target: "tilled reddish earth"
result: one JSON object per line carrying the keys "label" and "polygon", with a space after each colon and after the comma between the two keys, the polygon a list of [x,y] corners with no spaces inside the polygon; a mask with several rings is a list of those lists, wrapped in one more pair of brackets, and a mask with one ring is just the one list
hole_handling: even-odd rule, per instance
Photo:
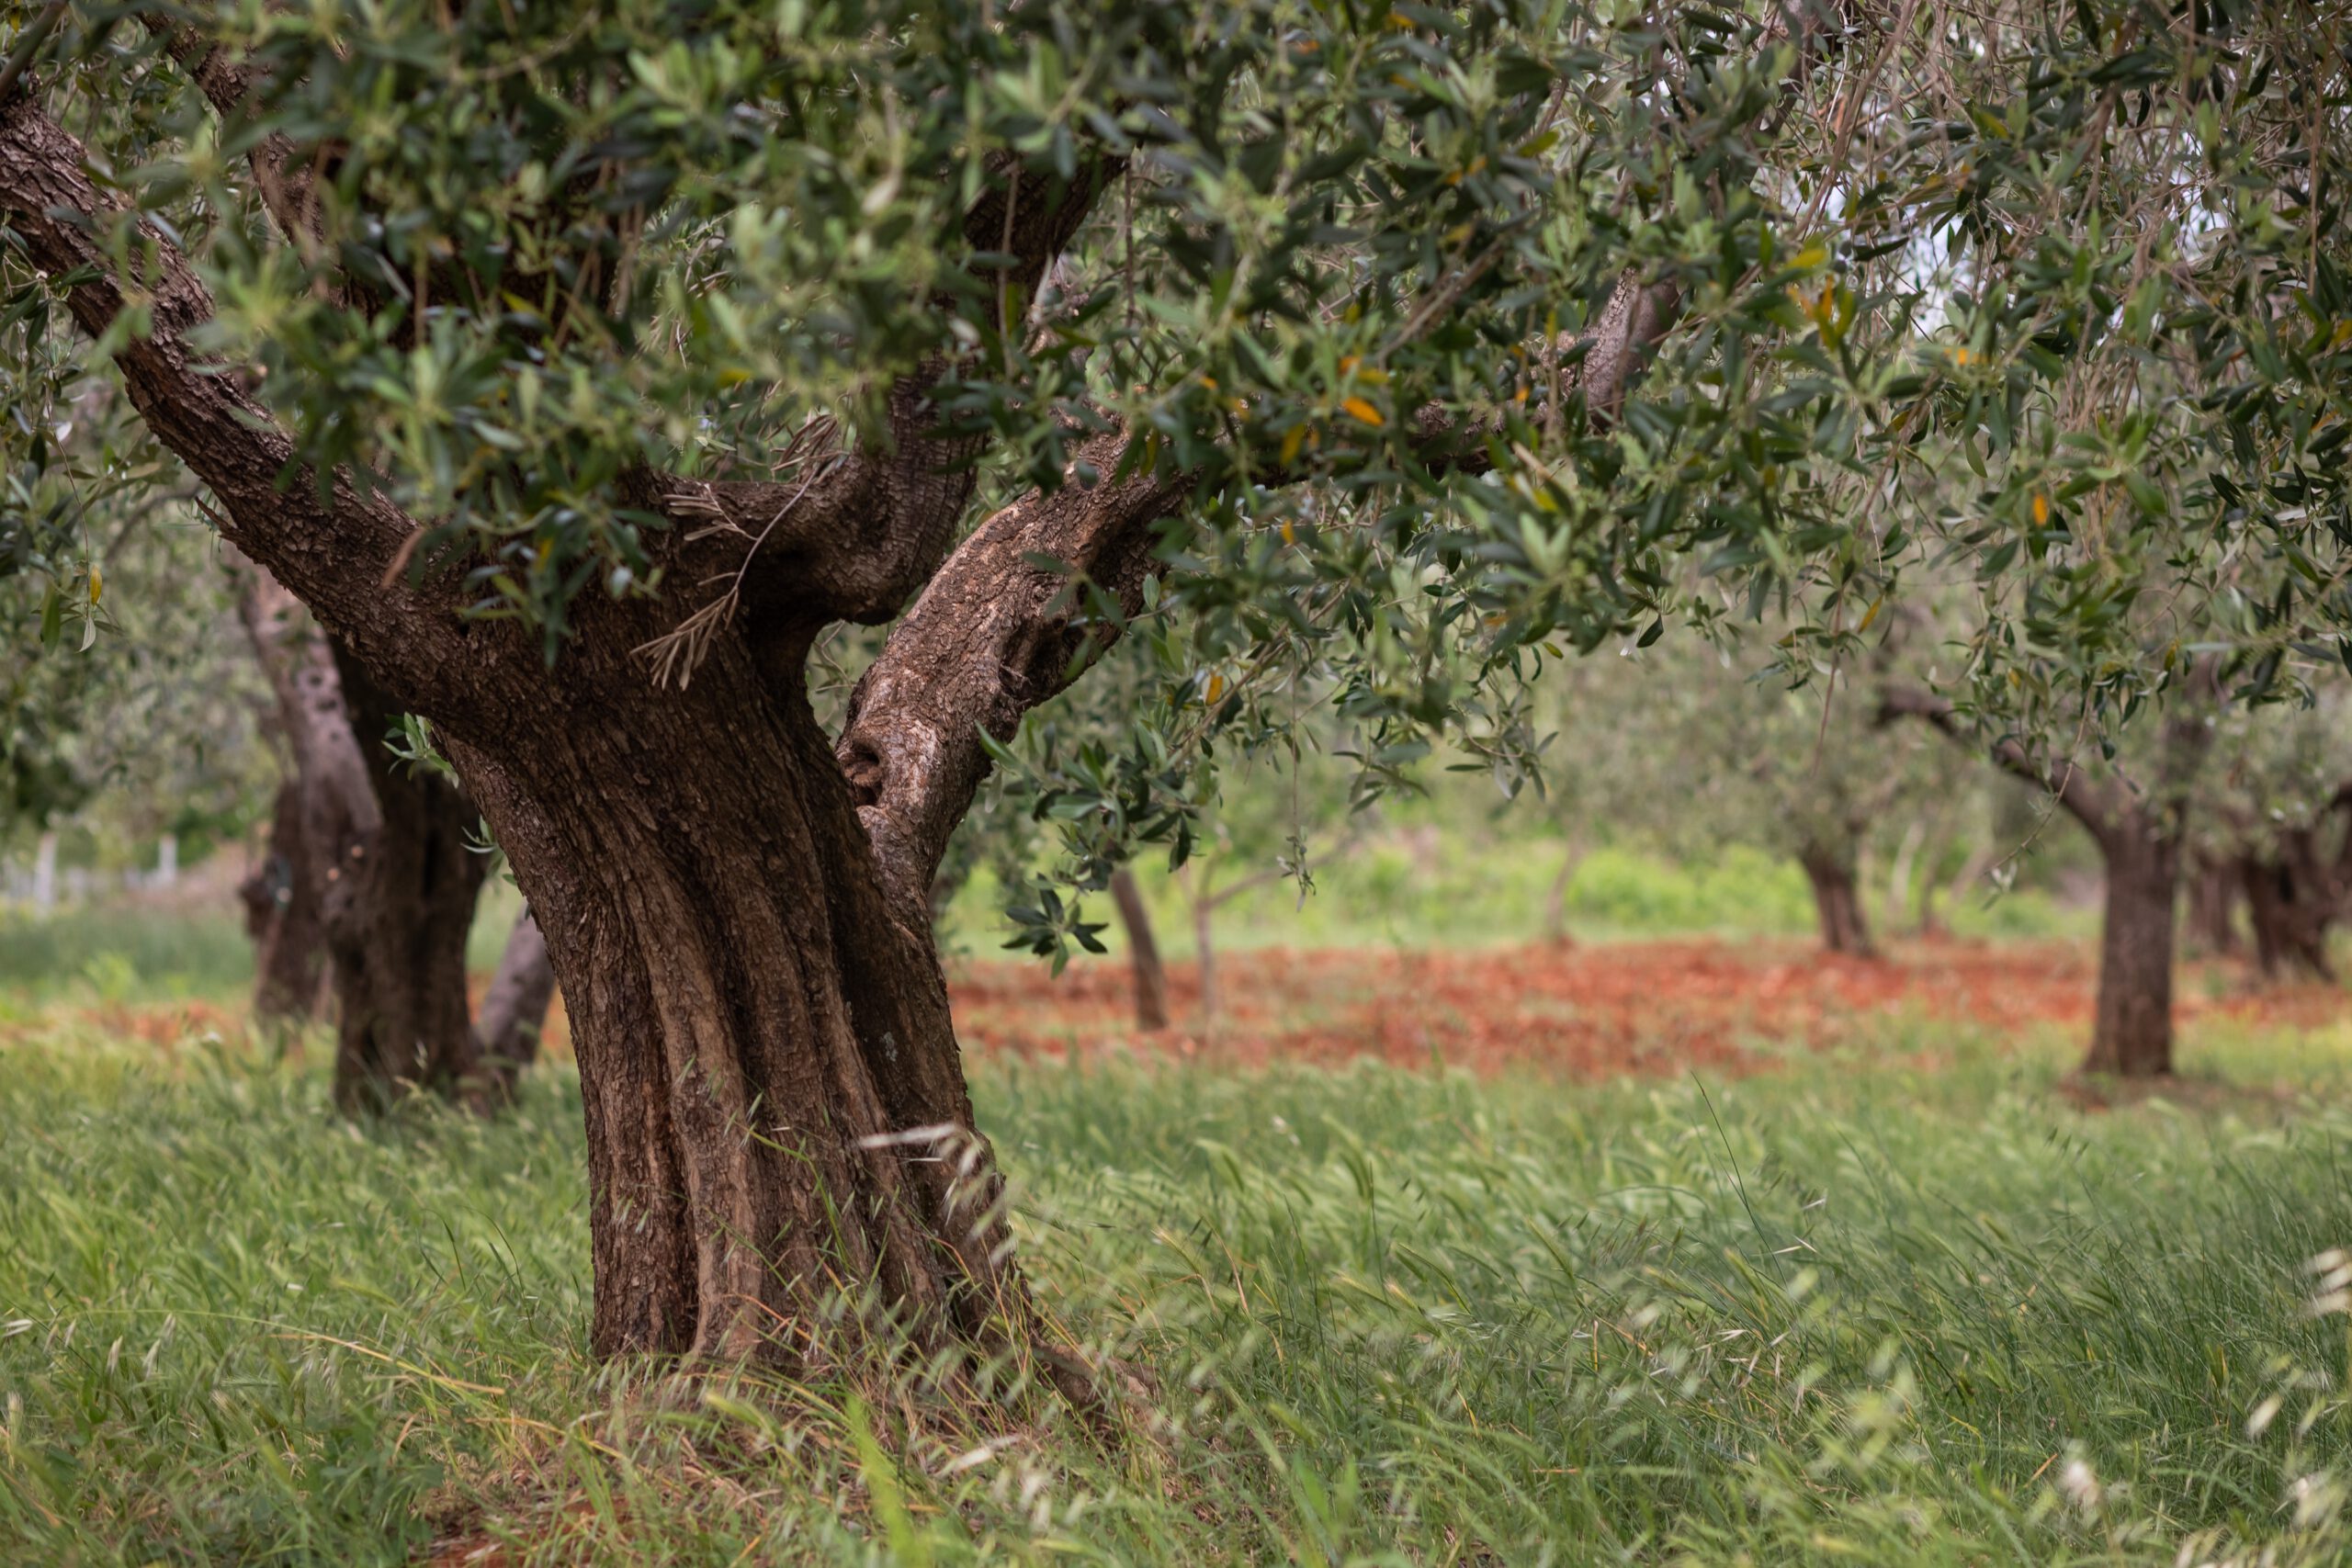
{"label": "tilled reddish earth", "polygon": [[[1264,950],[1218,958],[1219,1014],[1213,1028],[1200,1020],[1197,976],[1189,964],[1170,968],[1172,1028],[1138,1035],[1125,964],[1098,960],[1050,979],[1037,965],[1001,961],[965,962],[951,970],[959,1032],[968,1048],[1079,1055],[1113,1044],[1242,1062],[1373,1057],[1406,1066],[1442,1063],[1484,1072],[1532,1068],[1582,1077],[1757,1066],[1767,1048],[1795,1043],[1825,1047],[1878,1033],[1904,1014],[2011,1032],[2042,1023],[2087,1029],[2096,977],[2092,954],[2071,944],[1985,943],[1949,941],[1902,945],[1882,959],[1829,956],[1801,943],[1702,939],[1455,952]],[[2220,1014],[2305,1027],[2331,1021],[2346,1010],[2346,993],[2322,986],[2256,988],[2236,972],[2184,968],[2176,987],[2183,1022]]]}
{"label": "tilled reddish earth", "polygon": [[[1201,1019],[1197,970],[1183,963],[1170,967],[1173,1027],[1147,1034],[1134,1028],[1129,971],[1120,960],[1077,963],[1057,979],[1033,960],[964,958],[949,966],[957,1028],[967,1050],[1061,1055],[1122,1049],[1239,1064],[1291,1059],[1329,1063],[1366,1056],[1409,1067],[1441,1064],[1484,1072],[1529,1068],[1576,1077],[1752,1068],[1785,1046],[1883,1041],[1888,1023],[1909,1015],[2009,1033],[2044,1023],[2086,1032],[2095,980],[2092,954],[2075,944],[1945,941],[1900,944],[1883,959],[1826,956],[1804,942],[1687,939],[1571,946],[1535,945],[1472,951],[1264,950],[1219,956],[1219,1010],[1213,1025]],[[2318,1027],[2343,1018],[2352,997],[2323,985],[2259,987],[2237,968],[2182,965],[2176,1004],[2184,1024],[2218,1016],[2286,1026]],[[210,1001],[149,1006],[109,1004],[78,1010],[88,1023],[114,1036],[145,1040],[166,1051],[209,1031],[233,1032],[240,1010]],[[560,1006],[546,1033],[550,1053],[568,1056],[570,1042]],[[30,1023],[0,1028],[0,1039],[34,1032]]]}

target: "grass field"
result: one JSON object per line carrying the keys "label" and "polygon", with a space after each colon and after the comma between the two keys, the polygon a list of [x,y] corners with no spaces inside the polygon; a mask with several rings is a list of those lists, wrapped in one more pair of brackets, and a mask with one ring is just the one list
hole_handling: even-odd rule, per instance
{"label": "grass field", "polygon": [[1034,1279],[1075,1336],[1157,1375],[1123,1446],[1099,1447],[1052,1401],[1012,1388],[990,1414],[909,1422],[919,1395],[876,1371],[807,1387],[670,1380],[586,1356],[586,1241],[576,1081],[560,1066],[538,1073],[517,1113],[488,1123],[429,1111],[365,1128],[330,1115],[317,1046],[294,1058],[202,1033],[163,1043],[125,1032],[102,1005],[21,1006],[0,1042],[0,1554],[6,1563],[1462,1562],[2352,1562],[2348,1337],[2335,1250],[2352,1246],[2352,1040],[2333,1021],[2193,1011],[2185,1047],[2199,1074],[2165,1098],[2085,1111],[2061,1083],[2075,1032],[2065,1021],[1987,1028],[1956,1009],[1896,1000],[1788,1035],[1761,1011],[1737,1071],[1575,1080],[1513,1067],[1490,1077],[1365,1063],[1189,1062],[1108,1048],[987,1052],[976,1069],[981,1113],[1015,1179]]}

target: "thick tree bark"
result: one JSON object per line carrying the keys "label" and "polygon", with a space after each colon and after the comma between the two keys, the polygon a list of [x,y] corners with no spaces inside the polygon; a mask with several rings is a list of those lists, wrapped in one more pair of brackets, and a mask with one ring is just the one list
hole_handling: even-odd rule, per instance
{"label": "thick tree bark", "polygon": [[1829,953],[1866,957],[1875,955],[1850,851],[1844,852],[1809,842],[1797,857],[1807,877],[1814,897],[1823,948]]}
{"label": "thick tree bark", "polygon": [[2178,835],[2136,811],[2102,840],[2107,882],[2093,1037],[2084,1070],[2135,1077],[2169,1075],[2173,1069],[2173,987],[2175,925],[2180,852]]}
{"label": "thick tree bark", "polygon": [[1128,947],[1135,994],[1136,1028],[1147,1032],[1165,1029],[1170,1023],[1166,975],[1147,906],[1131,869],[1122,864],[1113,874],[1109,886]]}
{"label": "thick tree bark", "polygon": [[255,946],[255,981],[252,1015],[263,1022],[300,1022],[313,1017],[322,1000],[326,969],[326,942],[316,893],[323,873],[308,848],[300,782],[288,778],[278,788],[265,851],[239,886],[239,896],[245,907],[247,931]]}
{"label": "thick tree bark", "polygon": [[1007,1252],[1001,1181],[974,1122],[922,898],[892,903],[831,745],[795,682],[767,682],[738,640],[722,641],[684,693],[657,692],[581,649],[552,677],[562,698],[501,739],[499,753],[454,737],[449,748],[491,820],[545,933],[564,988],[586,1099],[596,1286],[592,1339],[599,1353],[655,1352],[766,1360],[805,1370],[853,1352],[877,1319],[828,1324],[837,1289],[866,1287],[916,1341],[1004,1342],[1032,1327]]}

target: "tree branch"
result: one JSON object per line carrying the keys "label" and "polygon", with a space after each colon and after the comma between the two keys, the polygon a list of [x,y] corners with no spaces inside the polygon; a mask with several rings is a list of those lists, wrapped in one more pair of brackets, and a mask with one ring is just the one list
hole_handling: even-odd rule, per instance
{"label": "tree branch", "polygon": [[[1114,597],[1125,615],[1136,613],[1161,522],[1194,498],[1204,477],[1196,471],[1119,474],[1129,453],[1124,433],[1092,436],[1074,454],[1069,484],[1049,495],[1034,493],[987,520],[948,557],[857,685],[836,751],[859,803],[891,897],[910,910],[924,907],[940,857],[990,767],[979,733],[1006,741],[1028,710],[1058,694],[1121,635],[1121,626],[1090,616],[1072,586],[1080,579]],[[1676,298],[1670,286],[1639,287],[1629,273],[1592,332],[1564,347],[1563,358],[1577,357],[1569,384],[1586,388],[1589,412],[1613,419],[1641,356],[1667,329]],[[1488,461],[1487,425],[1457,423],[1431,408],[1414,421],[1416,455],[1433,470],[1483,472]],[[1076,482],[1081,465],[1099,477],[1091,485]]]}
{"label": "tree branch", "polygon": [[[2096,838],[2104,840],[2120,826],[2122,802],[2070,761],[2045,770],[2015,737],[2003,737],[1989,748],[1990,760],[2002,770],[2051,795]],[[1976,738],[1959,724],[1952,702],[1935,693],[1915,687],[1889,686],[1882,691],[1876,719],[1882,726],[1905,716],[1922,719],[1945,737],[1971,753],[1977,750]]]}
{"label": "tree branch", "polygon": [[[233,130],[245,117],[256,86],[255,73],[222,47],[203,37],[193,25],[153,15],[141,15],[142,23],[186,72],[228,130]],[[317,169],[296,162],[296,144],[281,131],[266,132],[250,151],[249,161],[265,208],[284,235],[300,246],[309,244],[316,235],[318,213],[313,189]]]}
{"label": "tree branch", "polygon": [[1035,492],[984,521],[939,570],[856,686],[837,750],[893,898],[909,910],[922,908],[948,838],[967,809],[989,765],[979,732],[1009,739],[1025,712],[1065,688],[1119,634],[1117,626],[1093,617],[1073,584],[1078,577],[1112,596],[1126,615],[1137,612],[1159,521],[1177,512],[1193,494],[1193,475],[1160,475],[1145,468],[1115,479],[1125,439],[1111,434],[1081,445],[1076,457],[1101,477],[1090,485],[1072,480],[1050,494]]}
{"label": "tree branch", "polygon": [[[382,581],[419,525],[397,507],[336,474],[322,501],[316,475],[295,466],[292,444],[249,395],[234,367],[200,357],[188,340],[213,314],[209,293],[169,236],[136,218],[124,200],[93,184],[83,147],[26,96],[0,106],[0,207],[33,264],[50,277],[77,275],[65,301],[78,326],[100,341],[128,309],[144,319],[114,353],[127,394],[150,430],[211,491],[223,512],[222,533],[311,608],[331,633],[377,666],[411,682],[403,700],[462,690],[457,675],[472,652],[452,616],[404,586],[385,587]],[[119,276],[107,236],[121,224],[136,225],[135,255],[144,276]]]}

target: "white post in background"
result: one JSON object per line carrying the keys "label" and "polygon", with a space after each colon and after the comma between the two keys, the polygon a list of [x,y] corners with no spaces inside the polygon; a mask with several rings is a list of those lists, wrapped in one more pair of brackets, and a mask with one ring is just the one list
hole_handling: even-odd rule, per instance
{"label": "white post in background", "polygon": [[160,888],[169,888],[175,885],[179,868],[176,835],[166,832],[161,839],[153,885]]}
{"label": "white post in background", "polygon": [[34,871],[32,896],[35,908],[45,912],[55,908],[58,838],[56,830],[43,832],[38,842]]}

